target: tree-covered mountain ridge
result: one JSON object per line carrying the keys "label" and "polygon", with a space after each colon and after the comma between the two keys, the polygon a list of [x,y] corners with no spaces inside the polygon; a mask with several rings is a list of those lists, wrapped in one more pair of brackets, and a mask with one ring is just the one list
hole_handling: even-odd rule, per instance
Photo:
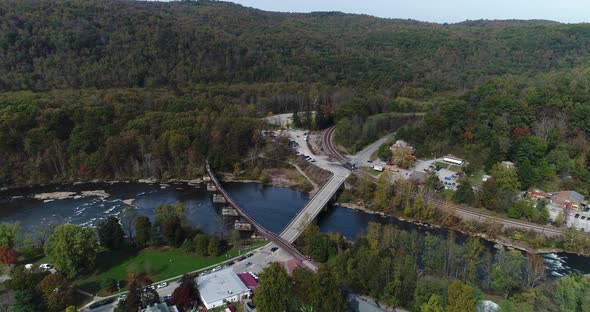
{"label": "tree-covered mountain ridge", "polygon": [[561,24],[548,21],[470,21],[448,25],[335,12],[287,13],[266,12],[226,2],[207,1],[157,2],[107,0],[86,0],[57,1],[59,0],[0,1],[0,91],[15,90],[43,90],[72,88],[179,87],[200,83],[320,82],[324,84],[397,91],[406,85],[422,86],[432,91],[463,90],[479,85],[491,78],[507,74],[534,74],[587,64],[590,47],[590,24]]}

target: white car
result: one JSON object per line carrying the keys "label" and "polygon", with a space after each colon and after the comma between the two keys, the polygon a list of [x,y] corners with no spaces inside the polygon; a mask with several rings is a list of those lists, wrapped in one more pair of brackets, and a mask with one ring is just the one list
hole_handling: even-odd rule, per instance
{"label": "white car", "polygon": [[40,264],[39,267],[41,270],[51,270],[53,267],[53,265],[46,263],[42,264]]}
{"label": "white car", "polygon": [[211,270],[213,271],[211,272],[215,272],[220,270],[223,268],[221,266],[217,266]]}
{"label": "white car", "polygon": [[169,285],[168,284],[167,282],[161,282],[163,283],[159,283],[156,287],[158,289],[163,288]]}
{"label": "white car", "polygon": [[120,295],[117,300],[118,302],[126,300],[127,296],[126,294],[122,294],[124,295]]}

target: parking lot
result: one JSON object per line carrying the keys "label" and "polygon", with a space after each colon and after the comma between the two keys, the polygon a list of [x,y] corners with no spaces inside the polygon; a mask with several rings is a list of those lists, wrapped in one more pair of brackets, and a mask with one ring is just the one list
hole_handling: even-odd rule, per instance
{"label": "parking lot", "polygon": [[457,180],[458,180],[460,176],[457,172],[447,169],[448,168],[437,167],[436,163],[443,163],[443,159],[433,159],[431,160],[417,160],[414,169],[417,171],[426,172],[431,171],[435,172],[440,181],[442,182],[445,188],[451,190],[456,191],[458,184]]}

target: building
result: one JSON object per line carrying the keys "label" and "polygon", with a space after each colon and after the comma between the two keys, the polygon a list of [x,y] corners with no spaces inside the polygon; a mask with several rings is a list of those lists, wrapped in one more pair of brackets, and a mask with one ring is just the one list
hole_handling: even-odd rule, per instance
{"label": "building", "polygon": [[415,171],[412,171],[408,178],[409,180],[419,184],[425,184],[427,179],[427,174],[424,172],[413,170]]}
{"label": "building", "polygon": [[178,312],[178,308],[177,310],[176,306],[169,306],[165,303],[155,303],[154,305],[150,306],[141,311],[144,312]]}
{"label": "building", "polygon": [[550,199],[550,196],[543,192],[538,190],[533,191],[529,192],[526,194],[531,198],[535,200],[546,200]]}
{"label": "building", "polygon": [[514,168],[515,165],[513,165],[515,164],[509,161],[502,161],[501,164],[503,166],[506,168]]}
{"label": "building", "polygon": [[250,273],[246,272],[242,273],[239,273],[238,276],[242,281],[252,292],[253,293],[255,293],[255,291],[258,286],[258,282],[256,278]]}
{"label": "building", "polygon": [[465,163],[465,161],[461,159],[451,155],[450,155],[443,157],[443,161],[450,164],[454,165],[463,166]]}
{"label": "building", "polygon": [[579,210],[584,202],[584,196],[576,191],[562,191],[560,192],[554,193],[551,199],[553,204],[560,206],[564,208],[571,208]]}
{"label": "building", "polygon": [[406,142],[402,140],[398,140],[390,147],[390,151],[393,152],[398,149],[402,148],[405,149],[409,149],[411,153],[414,153],[415,151],[414,147],[413,147]]}
{"label": "building", "polygon": [[198,277],[196,279],[197,286],[201,300],[207,309],[212,309],[226,304],[230,302],[236,302],[241,301],[249,297],[251,291],[231,268],[222,270]]}

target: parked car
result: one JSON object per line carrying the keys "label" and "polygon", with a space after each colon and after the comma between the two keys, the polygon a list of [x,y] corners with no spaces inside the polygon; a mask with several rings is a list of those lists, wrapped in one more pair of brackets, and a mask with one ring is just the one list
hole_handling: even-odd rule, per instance
{"label": "parked car", "polygon": [[248,267],[253,264],[251,262],[247,262],[245,266]]}
{"label": "parked car", "polygon": [[126,294],[121,294],[123,295],[120,295],[117,299],[118,302],[126,300],[127,296]]}
{"label": "parked car", "polygon": [[373,163],[373,161],[371,160],[367,160],[368,163]]}
{"label": "parked car", "polygon": [[247,258],[244,256],[240,256],[238,259],[238,261],[242,261],[243,260]]}
{"label": "parked car", "polygon": [[248,257],[248,258],[253,256],[255,254],[251,253],[249,253],[245,256],[247,257]]}
{"label": "parked car", "polygon": [[231,306],[229,306],[223,311],[226,312],[236,312],[236,308],[230,305]]}
{"label": "parked car", "polygon": [[48,263],[43,263],[45,264],[40,264],[39,267],[41,270],[49,270],[53,268],[53,265],[52,265]]}
{"label": "parked car", "polygon": [[169,285],[168,284],[167,282],[162,282],[160,283],[155,287],[158,289],[163,288]]}
{"label": "parked car", "polygon": [[275,252],[277,249],[278,251],[278,247],[273,247],[272,249],[271,247],[271,252]]}
{"label": "parked car", "polygon": [[227,266],[231,266],[236,262],[233,261],[231,261],[226,264]]}
{"label": "parked car", "polygon": [[171,299],[172,299],[172,295],[165,295],[167,296],[163,296],[162,299],[163,301],[167,301]]}
{"label": "parked car", "polygon": [[223,268],[221,266],[217,266],[211,270],[213,271],[211,272],[215,272],[220,270]]}

